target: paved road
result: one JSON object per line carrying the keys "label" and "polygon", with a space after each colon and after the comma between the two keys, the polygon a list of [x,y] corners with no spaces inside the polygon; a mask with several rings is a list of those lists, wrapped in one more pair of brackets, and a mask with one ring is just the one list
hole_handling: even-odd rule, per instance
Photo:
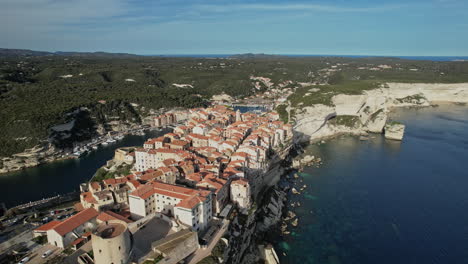
{"label": "paved road", "polygon": [[225,233],[229,226],[229,222],[230,221],[227,220],[223,221],[223,225],[218,231],[209,244],[208,247],[204,248],[200,248],[196,251],[194,253],[191,258],[191,259],[188,260],[187,264],[195,264],[211,254],[211,252],[215,246]]}
{"label": "paved road", "polygon": [[[30,254],[26,255],[32,259],[27,263],[30,264],[42,264],[56,256],[63,250],[59,248],[49,244],[45,244],[45,245],[35,248]],[[52,250],[52,253],[47,257],[42,259],[42,255],[48,250]]]}
{"label": "paved road", "polygon": [[16,244],[25,243],[28,248],[32,247],[37,243],[30,241],[33,237],[32,231],[31,230],[27,230],[10,239],[7,241],[0,244],[0,253],[2,252],[6,252],[9,248]]}

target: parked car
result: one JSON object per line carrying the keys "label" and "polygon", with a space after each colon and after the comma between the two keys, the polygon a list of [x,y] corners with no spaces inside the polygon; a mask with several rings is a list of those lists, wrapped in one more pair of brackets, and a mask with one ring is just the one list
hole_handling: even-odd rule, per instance
{"label": "parked car", "polygon": [[18,264],[22,264],[26,263],[31,259],[28,257],[26,257],[22,259]]}
{"label": "parked car", "polygon": [[42,258],[47,258],[50,254],[51,256],[52,251],[53,250],[47,250],[47,251],[43,253]]}

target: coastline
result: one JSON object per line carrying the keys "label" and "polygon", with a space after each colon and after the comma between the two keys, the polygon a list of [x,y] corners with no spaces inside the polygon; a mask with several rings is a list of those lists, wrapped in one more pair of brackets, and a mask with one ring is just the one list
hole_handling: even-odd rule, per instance
{"label": "coastline", "polygon": [[[384,133],[385,127],[389,122],[389,113],[397,108],[412,107],[420,108],[448,104],[466,105],[468,102],[468,83],[452,84],[424,84],[388,83],[388,88],[381,88],[365,91],[360,95],[353,95],[339,94],[332,97],[333,106],[319,104],[293,109],[297,111],[294,121],[294,130],[296,133],[294,139],[295,143],[310,142],[316,142],[325,139],[335,137],[341,134],[352,134],[359,135],[369,133]],[[332,121],[338,117],[346,118],[350,122],[341,124]]]}
{"label": "coastline", "polygon": [[[281,261],[285,263],[303,263],[308,260],[318,263],[326,263],[327,258],[333,257],[339,263],[376,263],[375,260],[358,262],[363,256],[381,257],[392,252],[387,246],[396,239],[404,245],[411,239],[432,236],[431,245],[437,249],[446,247],[437,243],[438,234],[448,234],[442,229],[436,229],[432,232],[425,233],[427,225],[433,225],[432,228],[441,227],[439,221],[420,219],[428,217],[427,212],[433,212],[432,217],[449,222],[453,214],[457,215],[460,208],[451,206],[447,211],[448,215],[440,216],[440,207],[445,208],[449,200],[454,198],[457,205],[462,205],[465,198],[462,194],[463,184],[458,188],[461,182],[465,182],[459,174],[466,166],[454,166],[463,159],[463,149],[466,132],[459,127],[466,127],[466,115],[460,117],[468,108],[452,103],[440,104],[441,108],[420,107],[409,110],[401,107],[391,114],[393,118],[400,118],[404,123],[412,124],[404,144],[387,140],[382,136],[376,135],[366,143],[353,136],[336,138],[321,145],[311,146],[310,151],[324,159],[326,163],[317,170],[313,165],[304,169],[304,174],[299,173],[296,186],[308,185],[309,190],[296,195],[291,192],[288,196],[288,209],[295,213],[299,219],[297,227],[287,228],[290,232],[275,238],[278,243],[274,244]],[[376,255],[361,251],[377,238],[381,239],[376,246]],[[443,236],[451,247],[459,242],[452,236]],[[452,154],[444,158],[433,155],[445,149]],[[419,257],[426,256],[421,248],[414,248]],[[443,259],[436,251],[426,257]],[[395,261],[396,257],[381,263],[398,263],[403,261]],[[415,214],[408,215],[408,211],[413,211],[414,202],[421,207],[414,208]],[[307,255],[302,251],[308,247],[314,247]],[[455,256],[459,257],[460,250],[451,249]],[[331,250],[329,245],[334,243],[339,244]],[[300,208],[292,206],[298,202],[302,203]],[[365,239],[356,238],[357,235],[366,235]],[[398,245],[398,250],[405,250],[404,246]],[[379,236],[376,232],[384,232],[385,236]],[[450,170],[443,170],[444,166],[450,166]],[[433,162],[436,169],[430,170]],[[421,230],[413,224],[420,224]],[[444,258],[448,257],[445,250]],[[371,225],[368,230],[365,225]],[[357,205],[351,208],[352,203]]]}
{"label": "coastline", "polygon": [[[15,166],[9,166],[0,168],[0,177],[1,177],[10,173],[19,172],[26,169],[31,168],[37,167],[42,165],[60,161],[64,161],[68,160],[79,159],[80,157],[73,155],[73,148],[65,149],[59,149],[55,147],[50,144],[46,144],[48,145],[42,147],[38,146],[26,150],[20,153],[16,153],[9,157],[2,157],[1,160],[3,164],[6,160]],[[135,133],[135,128],[123,131],[110,131],[119,133],[121,136],[125,137],[134,133]],[[105,138],[107,136],[100,135],[87,141],[91,142]],[[140,126],[137,130],[142,132],[146,131],[146,129]],[[149,131],[155,130],[155,128],[149,128]],[[77,142],[77,145],[84,144],[84,143]],[[95,150],[91,149],[87,152],[89,153]],[[43,149],[40,151],[35,151],[35,149]]]}

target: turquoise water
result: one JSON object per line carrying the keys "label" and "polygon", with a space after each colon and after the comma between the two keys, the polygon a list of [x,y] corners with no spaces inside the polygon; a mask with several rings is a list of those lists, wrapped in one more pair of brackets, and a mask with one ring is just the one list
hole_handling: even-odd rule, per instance
{"label": "turquoise water", "polygon": [[156,137],[169,131],[168,129],[163,131],[152,131],[147,133],[143,136],[128,135],[122,140],[104,147],[101,146],[98,150],[93,151],[89,154],[78,159],[74,159],[54,162],[16,172],[0,175],[0,203],[4,202],[8,207],[57,195],[79,190],[79,184],[88,181],[100,166],[105,165],[106,161],[113,158],[115,149],[119,147],[130,146],[142,146],[145,140],[150,137]]}
{"label": "turquoise water", "polygon": [[325,161],[321,168],[307,168],[302,175],[303,181],[297,186],[308,185],[304,195],[292,197],[291,202],[301,201],[301,208],[291,208],[299,217],[299,227],[290,229],[295,235],[287,235],[275,245],[282,263],[352,264],[399,263],[423,264],[428,263],[468,263],[468,107],[456,106],[442,106],[416,110],[403,109],[394,113],[393,118],[407,124],[404,142],[386,141],[381,135],[375,135],[368,142],[352,137],[342,137],[318,146],[311,146],[311,150]]}

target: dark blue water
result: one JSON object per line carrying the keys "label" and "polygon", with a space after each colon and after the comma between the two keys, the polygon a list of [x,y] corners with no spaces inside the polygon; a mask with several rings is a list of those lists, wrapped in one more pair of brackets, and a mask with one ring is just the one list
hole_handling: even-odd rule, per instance
{"label": "dark blue water", "polygon": [[369,141],[361,141],[353,137],[344,137],[333,140],[319,146],[311,146],[311,150],[317,155],[323,158],[325,164],[320,168],[307,168],[304,172],[303,184],[308,186],[304,195],[294,196],[290,202],[301,201],[301,208],[291,208],[299,217],[299,226],[295,228],[287,228],[294,233],[283,238],[275,246],[282,263],[363,264],[385,264],[468,263],[468,107],[454,106],[441,106],[441,107],[416,110],[400,110],[394,113],[394,118],[406,124],[407,131],[403,143],[388,141],[377,135]]}
{"label": "dark blue water", "polygon": [[264,107],[260,107],[242,106],[234,106],[233,109],[235,111],[239,110],[242,113],[252,112],[256,112],[261,111],[261,112],[265,112],[268,110]]}
{"label": "dark blue water", "polygon": [[119,147],[130,146],[142,146],[145,140],[150,137],[156,137],[169,131],[152,131],[147,133],[143,136],[128,135],[122,140],[104,147],[102,147],[79,159],[73,159],[54,162],[12,173],[0,175],[0,203],[4,202],[8,208],[16,205],[57,195],[79,190],[79,184],[88,181],[101,166],[105,165],[106,161],[113,158],[115,149]]}
{"label": "dark blue water", "polygon": [[[295,57],[332,57],[355,58],[396,58],[410,60],[416,60],[439,61],[445,61],[468,60],[468,56],[393,56],[371,55],[335,55],[329,54],[317,55],[309,54],[311,55],[305,54],[275,54],[280,56]],[[145,55],[148,56],[170,57],[189,58],[228,58],[236,54],[167,54],[165,55]]]}

